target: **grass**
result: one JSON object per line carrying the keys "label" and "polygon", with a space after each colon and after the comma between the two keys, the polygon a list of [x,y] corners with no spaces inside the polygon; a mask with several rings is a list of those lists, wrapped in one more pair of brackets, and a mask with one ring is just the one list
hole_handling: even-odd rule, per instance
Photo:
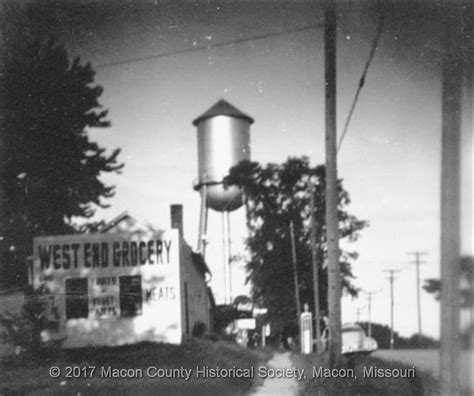
{"label": "grass", "polygon": [[357,378],[310,378],[314,367],[328,367],[328,359],[327,355],[320,356],[314,355],[293,355],[293,361],[297,367],[304,368],[308,374],[308,380],[300,383],[299,396],[314,395],[342,396],[349,395],[360,395],[409,396],[440,395],[438,382],[429,375],[416,369],[416,374],[414,378],[364,378],[363,373],[363,368],[374,366],[383,369],[405,368],[409,369],[413,367],[398,363],[385,361],[374,357],[360,357],[350,362],[344,358],[346,367],[353,367]]}
{"label": "grass", "polygon": [[[269,352],[244,349],[235,344],[223,341],[215,342],[200,340],[192,340],[179,346],[175,345],[147,343],[112,348],[107,347],[57,351],[49,356],[43,356],[40,361],[34,361],[26,357],[7,357],[0,360],[0,395],[126,395],[244,395],[256,385],[257,378],[196,378],[196,367],[208,366],[212,368],[248,368],[262,364],[271,356]],[[191,378],[187,381],[183,378],[150,378],[146,371],[149,366],[161,369],[177,369],[184,368],[193,370]],[[101,367],[110,367],[117,369],[142,369],[143,378],[102,378]],[[92,378],[64,378],[68,366],[85,367],[96,367]],[[62,373],[59,378],[50,378],[49,369],[53,366],[59,367]],[[89,370],[83,370],[81,374],[87,373],[87,377],[91,377]]]}

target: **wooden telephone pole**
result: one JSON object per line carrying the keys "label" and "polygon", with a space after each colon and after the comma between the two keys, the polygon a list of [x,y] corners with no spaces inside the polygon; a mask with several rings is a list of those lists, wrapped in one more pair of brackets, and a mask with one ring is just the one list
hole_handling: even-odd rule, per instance
{"label": "wooden telephone pole", "polygon": [[[446,4],[444,12],[446,33],[445,50],[443,56],[442,79],[442,127],[441,162],[441,298],[440,321],[441,325],[440,344],[440,373],[442,394],[459,395],[460,347],[458,334],[460,327],[460,267],[461,245],[461,182],[460,178],[461,168],[461,137],[463,129],[466,133],[472,133],[472,73],[473,59],[462,52],[472,44],[472,38],[468,38],[469,32],[463,31],[467,26],[463,21],[464,16],[461,6]],[[466,18],[474,8],[471,4],[465,11]]]}
{"label": "wooden telephone pole", "polygon": [[373,295],[378,293],[382,290],[380,288],[379,290],[373,291],[365,291],[363,292],[367,295],[368,303],[368,325],[367,334],[370,338],[371,337],[372,331],[371,315],[371,311]]}
{"label": "wooden telephone pole", "polygon": [[390,349],[393,350],[394,346],[394,286],[393,288],[394,280],[396,279],[394,275],[399,272],[401,271],[399,270],[390,269],[385,271],[390,273],[389,279],[390,283],[391,306],[391,311],[390,332]]}
{"label": "wooden telephone pole", "polygon": [[368,337],[371,337],[372,332],[371,329],[371,311],[372,299],[372,295],[376,293],[376,292],[371,291],[373,292],[366,292],[368,300]]}
{"label": "wooden telephone pole", "polygon": [[297,316],[298,324],[301,314],[301,305],[299,291],[299,285],[297,267],[297,261],[295,241],[294,228],[293,221],[290,221],[289,230],[290,228],[290,235],[292,254],[292,259],[294,279],[295,293]]}
{"label": "wooden telephone pole", "polygon": [[340,366],[342,345],[341,336],[341,285],[339,255],[339,242],[337,208],[338,199],[337,188],[337,135],[336,112],[336,43],[337,29],[335,0],[328,0],[325,4],[325,19],[324,38],[325,60],[325,102],[326,148],[326,215],[328,250],[328,299],[330,339],[329,346],[329,367],[334,368]]}
{"label": "wooden telephone pole", "polygon": [[356,323],[360,323],[360,315],[363,309],[365,309],[365,307],[360,307],[356,308]]}
{"label": "wooden telephone pole", "polygon": [[[6,237],[7,227],[6,208],[5,210],[6,197],[2,182],[0,184],[0,287],[9,285],[4,284],[5,272],[6,269],[4,260],[6,248],[6,244],[8,241]],[[5,108],[6,103],[4,82],[2,78],[0,78],[0,181],[5,180],[5,158],[6,154],[5,150],[3,125],[5,120]],[[0,0],[0,76],[4,76],[4,57],[6,51],[4,47],[4,32],[6,21],[4,0]]]}
{"label": "wooden telephone pole", "polygon": [[317,342],[316,347],[318,353],[319,351],[319,345],[321,337],[320,321],[319,298],[319,271],[317,257],[317,225],[315,209],[315,201],[316,187],[317,186],[313,185],[310,190],[311,223],[311,238],[312,258],[313,280],[314,303],[315,317],[315,333]]}
{"label": "wooden telephone pole", "polygon": [[420,338],[422,334],[421,310],[420,291],[420,275],[419,268],[420,264],[421,264],[425,263],[421,261],[421,256],[429,254],[426,252],[411,252],[407,254],[414,255],[415,257],[415,261],[410,263],[416,265],[416,277],[417,299],[417,307],[418,329],[418,341],[420,341]]}

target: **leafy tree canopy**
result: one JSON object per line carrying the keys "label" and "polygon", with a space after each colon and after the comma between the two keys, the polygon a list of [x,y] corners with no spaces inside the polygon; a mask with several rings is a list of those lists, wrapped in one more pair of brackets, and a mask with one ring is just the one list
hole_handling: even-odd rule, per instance
{"label": "leafy tree canopy", "polygon": [[[247,243],[249,258],[246,267],[254,300],[269,309],[269,314],[274,323],[282,324],[296,319],[295,297],[289,224],[292,220],[294,225],[297,258],[298,284],[302,304],[307,301],[314,313],[312,254],[310,243],[310,190],[314,185],[317,252],[319,271],[320,308],[327,313],[327,269],[323,269],[327,260],[326,226],[325,217],[325,166],[310,167],[308,157],[301,158],[289,158],[284,164],[270,164],[263,166],[256,162],[243,162],[232,168],[225,181],[227,185],[236,185],[243,188],[247,212],[247,221],[249,232]],[[338,182],[338,209],[340,240],[355,241],[358,237],[360,231],[368,225],[367,221],[360,220],[346,211],[350,202],[349,195]],[[341,281],[343,290],[354,297],[358,291],[352,282],[351,262],[359,255],[354,251],[341,250],[340,262],[341,268]]]}
{"label": "leafy tree canopy", "polygon": [[96,207],[106,207],[106,199],[114,196],[114,186],[105,185],[99,177],[105,173],[119,172],[123,165],[118,162],[119,148],[107,154],[105,149],[89,139],[88,128],[108,128],[107,111],[102,109],[99,100],[103,88],[94,84],[94,71],[89,63],[83,64],[78,57],[71,61],[64,46],[35,31],[35,21],[34,5],[23,8],[14,7],[6,9],[13,22],[3,21],[3,32],[5,41],[3,71],[0,82],[5,99],[5,113],[1,132],[4,149],[0,164],[3,168],[2,186],[4,194],[3,203],[8,220],[3,230],[7,245],[15,247],[15,259],[22,261],[31,248],[32,237],[40,235],[50,235],[74,232],[73,218],[90,218],[94,213]]}

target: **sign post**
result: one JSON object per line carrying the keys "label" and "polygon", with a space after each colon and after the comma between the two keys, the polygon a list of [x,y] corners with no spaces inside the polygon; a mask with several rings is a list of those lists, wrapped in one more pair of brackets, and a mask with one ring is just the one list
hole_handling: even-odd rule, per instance
{"label": "sign post", "polygon": [[304,311],[300,317],[300,321],[301,337],[300,335],[301,343],[301,354],[308,354],[312,353],[313,349],[312,345],[313,335],[312,320],[312,316],[311,312],[308,312],[308,307],[309,309],[307,302],[304,305]]}

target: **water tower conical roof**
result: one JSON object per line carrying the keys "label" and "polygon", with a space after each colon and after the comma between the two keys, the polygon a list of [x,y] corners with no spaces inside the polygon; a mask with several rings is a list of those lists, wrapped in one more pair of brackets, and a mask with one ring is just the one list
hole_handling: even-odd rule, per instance
{"label": "water tower conical roof", "polygon": [[203,121],[212,117],[222,115],[242,119],[246,121],[250,124],[254,123],[254,119],[239,110],[224,100],[220,100],[200,116],[193,121],[193,125],[196,126]]}

